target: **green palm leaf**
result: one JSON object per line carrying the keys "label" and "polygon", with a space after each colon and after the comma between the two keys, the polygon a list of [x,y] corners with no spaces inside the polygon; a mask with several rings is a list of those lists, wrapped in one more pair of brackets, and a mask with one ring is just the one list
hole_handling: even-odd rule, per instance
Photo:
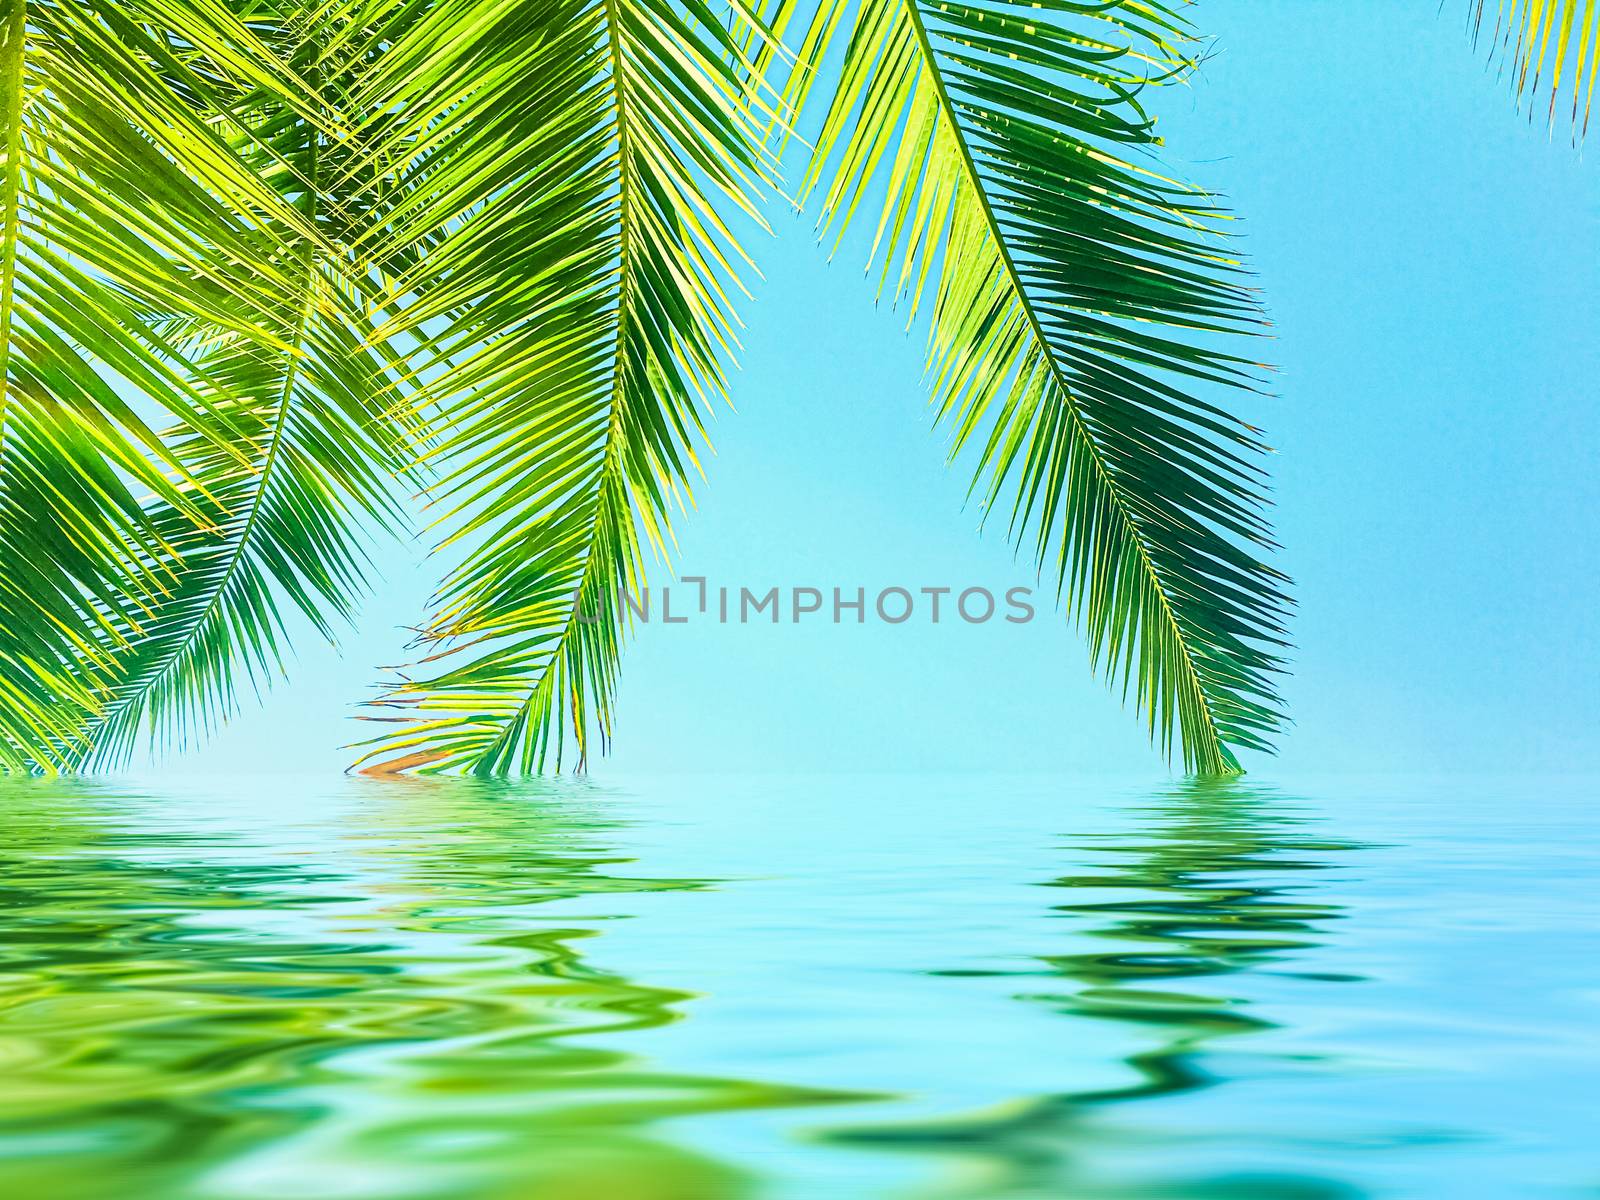
{"label": "green palm leaf", "polygon": [[1492,51],[1509,71],[1517,98],[1548,93],[1547,120],[1554,124],[1558,100],[1570,93],[1571,120],[1577,137],[1586,133],[1600,64],[1600,16],[1594,0],[1498,0],[1491,19],[1489,0],[1477,0],[1473,12],[1473,36],[1486,39]]}
{"label": "green palm leaf", "polygon": [[670,511],[686,494],[707,399],[721,393],[721,364],[735,337],[728,295],[737,249],[719,212],[730,205],[754,218],[752,197],[764,174],[755,63],[745,58],[756,18],[739,9],[725,26],[701,5],[661,0],[564,0],[544,6],[463,0],[448,4],[362,91],[362,109],[410,113],[418,141],[387,236],[419,248],[415,269],[394,286],[404,310],[388,332],[416,339],[429,359],[419,401],[438,412],[423,456],[441,475],[431,500],[442,545],[460,556],[418,637],[426,655],[389,685],[377,703],[392,724],[361,756],[369,770],[500,774],[583,760],[608,738],[625,599],[642,585],[644,544],[665,553]]}
{"label": "green palm leaf", "polygon": [[[369,56],[358,53],[393,28],[361,29],[352,42],[347,13],[326,7],[313,17],[296,4],[275,12],[255,4],[247,27],[218,4],[144,0],[134,7],[152,29],[185,45],[185,56],[163,63],[169,88],[193,100],[225,134],[234,160],[273,190],[274,209],[258,218],[257,240],[282,281],[264,315],[271,341],[226,332],[194,331],[203,351],[191,366],[211,404],[205,422],[166,431],[165,444],[204,498],[200,525],[158,500],[145,514],[166,549],[161,565],[174,581],[107,674],[104,698],[76,763],[118,761],[145,730],[188,734],[230,712],[241,676],[256,682],[281,669],[288,612],[297,612],[321,635],[332,638],[334,619],[350,617],[365,576],[364,534],[392,530],[400,517],[392,482],[405,463],[402,447],[411,430],[399,381],[405,366],[388,342],[370,337],[382,270],[352,249],[381,212],[388,176],[351,164],[363,154],[358,123],[344,120],[340,105]],[[332,47],[343,40],[356,67],[342,66]]]}
{"label": "green palm leaf", "polygon": [[171,550],[147,512],[152,503],[170,508],[188,529],[205,525],[206,487],[190,475],[159,430],[168,424],[197,433],[220,456],[238,461],[229,417],[163,325],[173,318],[264,346],[276,344],[267,315],[286,278],[262,249],[259,220],[283,203],[234,157],[221,135],[175,95],[153,67],[167,50],[110,6],[11,0],[0,23],[0,227],[0,348],[5,367],[0,416],[0,648],[0,766],[10,770],[52,770],[84,752],[88,725],[105,710],[107,678],[173,586]]}
{"label": "green palm leaf", "polygon": [[[837,32],[848,31],[841,69],[802,190],[822,197],[822,223],[841,231],[875,185],[887,190],[876,229],[884,285],[916,306],[932,290],[931,367],[939,416],[953,431],[954,454],[972,445],[984,505],[1009,507],[1010,533],[1032,549],[1086,632],[1094,662],[1143,710],[1154,738],[1170,754],[1176,737],[1187,768],[1209,774],[1237,771],[1236,748],[1267,749],[1282,712],[1274,687],[1285,606],[1284,577],[1256,556],[1270,545],[1257,432],[1204,396],[1255,387],[1255,366],[1217,343],[1261,323],[1253,295],[1212,232],[1219,213],[1208,196],[1165,179],[1139,152],[1158,143],[1139,98],[1147,82],[1182,71],[1184,28],[1161,4],[1137,0],[1077,4],[1066,0],[824,0],[802,47],[801,62],[822,63]],[[803,103],[816,74],[803,71],[791,91]]]}

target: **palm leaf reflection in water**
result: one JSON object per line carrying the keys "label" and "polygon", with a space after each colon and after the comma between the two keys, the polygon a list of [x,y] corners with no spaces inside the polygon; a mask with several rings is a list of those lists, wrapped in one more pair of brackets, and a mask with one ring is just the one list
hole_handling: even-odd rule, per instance
{"label": "palm leaf reflection in water", "polygon": [[544,914],[551,901],[618,893],[702,888],[706,881],[629,877],[604,848],[603,804],[581,787],[461,783],[375,784],[327,798],[282,796],[220,813],[214,798],[141,797],[110,786],[25,781],[7,784],[0,805],[0,1195],[75,1200],[108,1196],[245,1197],[397,1196],[507,1200],[716,1200],[745,1192],[740,1172],[649,1135],[648,1124],[665,1116],[825,1101],[834,1097],[777,1086],[657,1073],[620,1052],[586,1045],[587,1038],[672,1022],[685,994],[634,982],[585,960],[583,939],[595,932]]}
{"label": "palm leaf reflection in water", "polygon": [[[1144,798],[1116,834],[1068,838],[1070,850],[1104,865],[1044,882],[1073,895],[1050,910],[1073,923],[1074,932],[1105,946],[1038,957],[1044,969],[1023,969],[1019,978],[1057,978],[1065,988],[1034,986],[1015,998],[1026,1004],[1044,1004],[1072,1020],[1109,1021],[1142,1034],[1143,1047],[1123,1057],[1130,1082],[1032,1098],[979,1114],[910,1125],[868,1124],[834,1128],[823,1135],[830,1141],[884,1150],[952,1154],[972,1166],[961,1182],[936,1194],[946,1197],[1158,1198],[1162,1200],[1344,1200],[1364,1194],[1347,1182],[1297,1173],[1166,1170],[1155,1163],[1176,1150],[1190,1161],[1204,1158],[1203,1135],[1163,1132],[1146,1113],[1137,1127],[1118,1122],[1130,1103],[1175,1097],[1223,1083],[1206,1062],[1229,1039],[1275,1029],[1271,1017],[1226,994],[1225,978],[1245,972],[1271,972],[1325,983],[1358,982],[1360,977],[1294,971],[1292,958],[1321,944],[1343,913],[1340,905],[1308,895],[1321,872],[1337,865],[1337,854],[1366,846],[1317,837],[1313,823],[1270,789],[1235,779],[1181,782],[1152,802]],[[959,969],[935,973],[952,977],[996,974]]]}

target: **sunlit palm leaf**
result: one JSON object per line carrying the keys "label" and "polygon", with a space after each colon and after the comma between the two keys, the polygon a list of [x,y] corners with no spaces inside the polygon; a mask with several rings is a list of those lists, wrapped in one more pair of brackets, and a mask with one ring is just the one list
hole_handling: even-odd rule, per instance
{"label": "sunlit palm leaf", "polygon": [[694,470],[704,402],[721,391],[721,361],[734,339],[728,298],[735,247],[718,209],[753,211],[751,197],[763,174],[751,65],[741,57],[754,21],[741,11],[724,27],[701,7],[664,0],[562,0],[545,6],[456,0],[367,82],[362,108],[410,114],[419,141],[388,236],[425,248],[395,292],[409,301],[397,325],[434,358],[422,394],[439,412],[429,459],[443,477],[433,499],[443,543],[460,556],[419,636],[427,655],[376,702],[395,725],[362,755],[370,770],[522,772],[584,758],[608,739],[625,599],[642,585],[642,541],[664,551],[668,516]]}
{"label": "sunlit palm leaf", "polygon": [[340,105],[356,73],[341,66],[331,47],[353,39],[357,65],[377,32],[364,26],[351,35],[349,14],[337,9],[254,5],[248,27],[219,5],[185,0],[130,0],[127,4],[152,30],[183,45],[184,56],[162,64],[173,92],[191,97],[225,135],[234,159],[271,188],[276,206],[261,222],[260,243],[283,281],[265,314],[272,341],[195,329],[202,352],[192,364],[214,418],[194,428],[169,430],[166,446],[201,493],[205,522],[197,527],[172,506],[155,503],[146,515],[168,549],[161,564],[174,580],[124,653],[116,656],[82,761],[117,761],[144,731],[185,735],[228,713],[244,677],[258,683],[280,667],[291,611],[327,637],[364,588],[363,534],[392,527],[399,515],[392,486],[408,431],[404,398],[394,387],[403,365],[385,341],[369,338],[379,276],[350,249],[375,218],[388,180],[379,172],[349,167],[361,151],[355,123],[345,121]]}
{"label": "sunlit palm leaf", "polygon": [[[1284,578],[1254,553],[1269,545],[1257,432],[1204,396],[1254,386],[1255,366],[1217,343],[1260,322],[1254,297],[1211,231],[1218,213],[1210,198],[1160,176],[1150,160],[1131,157],[1158,142],[1139,100],[1145,82],[1181,70],[1183,29],[1157,2],[824,0],[801,51],[802,62],[823,63],[838,31],[849,39],[803,191],[822,197],[822,222],[841,231],[874,186],[887,189],[876,231],[884,285],[916,306],[932,282],[931,367],[939,416],[953,431],[954,452],[976,448],[978,488],[986,505],[1008,506],[1012,536],[1030,545],[1086,631],[1094,661],[1137,702],[1163,750],[1178,740],[1185,765],[1204,774],[1237,770],[1234,748],[1264,749],[1281,716],[1274,685],[1285,605]],[[816,76],[802,72],[792,91],[797,105]]]}
{"label": "sunlit palm leaf", "polygon": [[1476,0],[1473,13],[1474,35],[1487,43],[1510,74],[1516,97],[1547,95],[1546,120],[1555,123],[1558,102],[1567,102],[1575,134],[1581,138],[1587,129],[1600,65],[1600,13],[1594,0]]}
{"label": "sunlit palm leaf", "polygon": [[0,412],[0,585],[0,766],[13,770],[54,769],[86,747],[86,725],[105,709],[105,681],[171,587],[170,551],[146,513],[147,497],[174,510],[190,528],[204,523],[205,488],[193,480],[157,430],[172,423],[198,434],[226,458],[236,433],[197,372],[148,314],[163,313],[264,346],[275,342],[267,315],[286,279],[260,251],[260,218],[283,206],[279,197],[236,160],[218,133],[178,100],[151,67],[162,48],[109,8],[49,0],[9,0],[0,29],[0,224],[0,353],[6,357]]}

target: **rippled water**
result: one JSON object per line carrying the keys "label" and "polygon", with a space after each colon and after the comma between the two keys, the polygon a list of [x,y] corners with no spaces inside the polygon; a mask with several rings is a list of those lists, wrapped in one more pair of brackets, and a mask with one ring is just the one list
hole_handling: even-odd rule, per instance
{"label": "rippled water", "polygon": [[1292,790],[1249,783],[1149,788],[1032,779],[855,777],[806,780],[661,780],[629,786],[295,781],[166,784],[9,782],[0,795],[0,1195],[24,1199],[143,1198],[570,1200],[1173,1198],[1600,1196],[1600,925],[1598,789],[1587,781],[1351,780]]}

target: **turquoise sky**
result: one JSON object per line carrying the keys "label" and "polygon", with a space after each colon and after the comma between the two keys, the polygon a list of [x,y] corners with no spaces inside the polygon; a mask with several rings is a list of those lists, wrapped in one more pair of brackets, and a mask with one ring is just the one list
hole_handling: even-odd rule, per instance
{"label": "turquoise sky", "polygon": [[[1465,35],[1467,0],[1460,0],[1215,0],[1192,9],[1216,50],[1189,89],[1169,89],[1161,108],[1172,168],[1231,197],[1279,335],[1267,347],[1281,395],[1253,412],[1274,445],[1282,567],[1296,578],[1293,673],[1284,686],[1295,719],[1277,760],[1247,763],[1268,778],[1347,770],[1585,770],[1600,766],[1595,510],[1600,499],[1600,432],[1593,395],[1600,372],[1600,165],[1522,114]],[[946,472],[922,384],[922,330],[905,335],[903,315],[874,304],[858,241],[829,262],[810,237],[811,218],[776,212],[776,238],[751,245],[763,268],[730,412],[720,415],[696,511],[680,523],[678,571],[737,586],[1018,586],[1034,581],[996,528],[978,536],[976,507],[964,507],[965,471]],[[1086,671],[1086,655],[1063,620],[1027,625],[646,625],[625,657],[617,742],[597,775],[690,770],[1056,770],[1162,774],[1137,720]],[[418,618],[432,571],[399,553],[384,557],[363,627],[335,653],[306,641],[286,683],[182,765],[199,771],[339,768],[359,728],[344,719],[377,678],[374,664],[404,661],[405,624]]]}

